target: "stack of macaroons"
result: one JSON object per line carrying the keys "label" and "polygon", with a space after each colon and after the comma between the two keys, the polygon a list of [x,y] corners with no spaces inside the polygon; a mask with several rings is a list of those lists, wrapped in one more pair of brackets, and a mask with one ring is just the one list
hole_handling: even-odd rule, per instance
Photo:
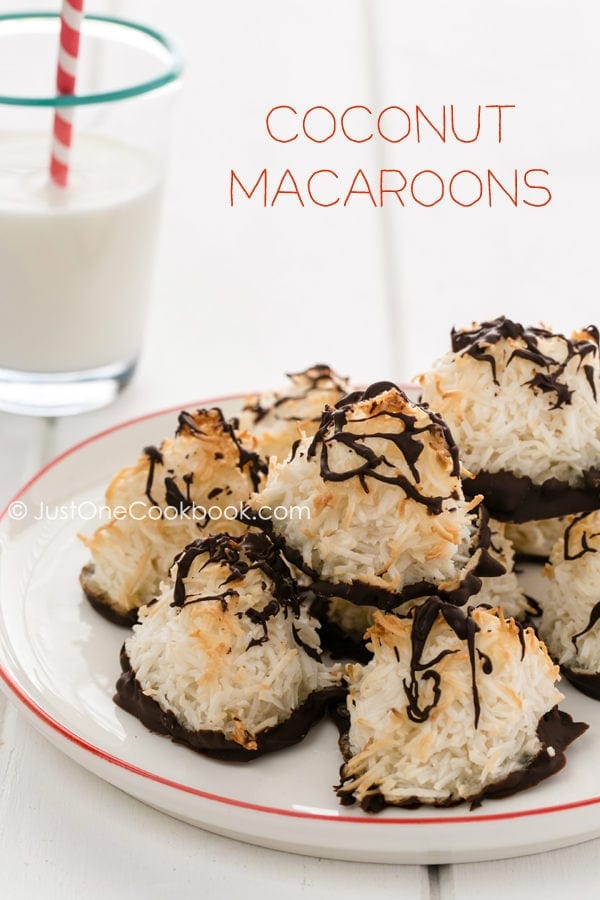
{"label": "stack of macaroons", "polygon": [[350,687],[346,705],[339,705],[340,746],[344,760],[338,793],[344,803],[359,802],[365,811],[377,812],[386,806],[453,805],[465,800],[476,806],[485,797],[503,797],[532,786],[561,769],[565,763],[564,748],[588,727],[574,721],[556,707],[562,696],[554,686],[560,674],[533,631],[505,618],[500,611],[462,609],[433,597],[403,618],[377,611],[368,635],[374,658],[365,666],[348,666]]}
{"label": "stack of macaroons", "polygon": [[423,389],[423,398],[445,417],[459,446],[463,462],[473,476],[464,480],[465,495],[483,494],[486,506],[494,518],[507,522],[507,537],[513,541],[518,558],[548,560],[549,590],[536,598],[544,611],[539,627],[553,657],[575,685],[589,694],[600,696],[600,684],[594,681],[600,671],[600,643],[596,647],[594,608],[593,550],[583,549],[573,557],[570,548],[573,542],[594,548],[595,511],[600,508],[600,363],[598,328],[590,326],[573,334],[571,338],[542,327],[526,327],[503,317],[452,332],[452,349],[419,379]]}
{"label": "stack of macaroons", "polygon": [[[283,391],[255,396],[248,401],[240,420],[227,420],[219,408],[180,412],[175,438],[163,440],[159,447],[147,447],[135,466],[125,468],[114,477],[106,492],[106,504],[113,511],[120,509],[125,511],[102,526],[90,537],[82,538],[93,557],[81,572],[81,584],[91,604],[107,618],[118,624],[131,625],[136,621],[138,608],[154,598],[176,555],[186,544],[200,536],[225,531],[240,535],[245,528],[235,519],[241,507],[260,484],[270,456],[287,456],[298,437],[316,432],[324,405],[335,403],[347,391],[347,380],[325,365],[314,365],[302,372],[289,376],[291,384]],[[212,512],[209,517],[203,515],[204,510]]]}
{"label": "stack of macaroons", "polygon": [[291,383],[282,390],[249,398],[241,416],[241,425],[256,436],[259,453],[267,460],[274,456],[278,460],[283,460],[288,456],[294,443],[300,438],[313,435],[318,428],[325,406],[333,406],[349,391],[348,379],[339,375],[327,365],[317,364],[301,372],[287,375]]}
{"label": "stack of macaroons", "polygon": [[[249,433],[240,431],[236,420],[226,420],[218,408],[180,413],[175,438],[163,440],[160,447],[147,447],[136,464],[119,472],[106,490],[106,504],[111,510],[120,512],[98,528],[91,537],[82,538],[93,559],[81,572],[81,584],[91,604],[107,618],[119,624],[134,624],[138,609],[155,597],[177,553],[198,536],[228,530],[239,535],[245,528],[235,520],[236,511],[258,487],[267,467],[255,452],[255,440]],[[233,516],[217,516],[215,512],[225,512],[226,508],[233,509]],[[212,508],[214,513],[209,519],[204,513]]]}
{"label": "stack of macaroons", "polygon": [[553,658],[559,663],[564,674],[574,685],[590,697],[600,700],[600,511],[575,517],[567,527],[562,538],[557,541],[552,550],[549,563],[544,570],[548,586],[543,601],[543,612],[539,626],[539,632]]}
{"label": "stack of macaroons", "polygon": [[298,742],[323,714],[328,704],[342,696],[341,670],[323,665],[315,622],[299,602],[296,585],[284,560],[266,535],[249,532],[240,537],[221,534],[191,543],[175,561],[171,583],[164,583],[159,598],[139,611],[140,620],[121,652],[123,673],[118,681],[115,701],[154,731],[168,735],[202,753],[229,760],[245,761]]}
{"label": "stack of macaroons", "polygon": [[[85,541],[93,558],[80,577],[88,599],[109,619],[136,625],[123,647],[115,702],[151,729],[206,755],[241,762],[298,743],[326,710],[336,707],[344,759],[339,797],[374,813],[386,805],[447,804],[509,794],[538,782],[564,766],[564,748],[586,728],[556,708],[558,670],[526,622],[538,611],[519,585],[504,520],[520,522],[577,512],[572,506],[595,503],[595,464],[600,462],[600,423],[595,408],[598,373],[597,333],[591,329],[571,340],[499,319],[453,335],[454,352],[422,379],[427,402],[414,402],[395,384],[383,381],[347,394],[347,381],[322,364],[291,376],[289,389],[249,400],[239,422],[214,409],[181,414],[175,439],[147,448],[136,466],[120,472],[108,489],[106,503],[159,513],[115,518]],[[188,515],[190,508],[219,509],[246,507],[238,518]],[[323,660],[321,651],[360,661],[343,667]],[[525,516],[513,504],[515,484],[525,488]],[[508,508],[499,501],[508,474],[511,492]],[[573,411],[583,424],[572,447]],[[496,520],[491,520],[481,500],[485,492]],[[519,424],[511,439],[507,422]],[[551,450],[557,434],[565,444]]]}
{"label": "stack of macaroons", "polygon": [[422,405],[412,403],[401,389],[386,381],[347,396],[324,411],[317,434],[298,441],[287,460],[271,464],[263,488],[249,500],[251,510],[282,508],[303,513],[269,520],[268,527],[286,557],[304,576],[305,585],[321,597],[339,597],[357,604],[392,610],[416,598],[440,594],[457,603],[464,603],[481,588],[480,576],[501,574],[505,571],[488,553],[487,517],[478,510],[480,497],[464,500],[459,455],[449,430],[442,418]]}

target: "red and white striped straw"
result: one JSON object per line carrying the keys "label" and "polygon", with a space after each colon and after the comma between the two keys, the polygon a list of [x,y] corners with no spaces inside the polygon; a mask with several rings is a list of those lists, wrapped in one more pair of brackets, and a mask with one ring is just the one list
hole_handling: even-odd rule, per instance
{"label": "red and white striped straw", "polygon": [[[84,0],[63,0],[61,13],[60,43],[57,69],[56,86],[58,94],[75,94],[77,64],[79,53],[81,24],[83,16]],[[74,107],[62,107],[55,110],[53,129],[53,136],[50,166],[50,178],[59,187],[66,187],[68,182],[70,149],[72,141],[72,128]]]}

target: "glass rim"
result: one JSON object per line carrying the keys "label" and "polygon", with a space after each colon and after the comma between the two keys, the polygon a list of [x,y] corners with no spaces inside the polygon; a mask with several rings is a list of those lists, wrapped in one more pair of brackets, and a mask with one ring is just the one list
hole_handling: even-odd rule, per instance
{"label": "glass rim", "polygon": [[[73,107],[113,102],[133,98],[154,91],[178,80],[182,74],[184,66],[182,54],[174,41],[159,31],[149,26],[121,17],[97,14],[86,14],[84,21],[92,21],[125,27],[149,37],[169,52],[171,58],[170,64],[164,73],[156,77],[125,88],[103,92],[84,94],[56,94],[34,97],[0,94],[0,105],[7,105],[29,107]],[[40,11],[30,11],[19,13],[8,13],[0,14],[0,30],[3,23],[9,21],[44,20],[60,20],[60,13]]]}

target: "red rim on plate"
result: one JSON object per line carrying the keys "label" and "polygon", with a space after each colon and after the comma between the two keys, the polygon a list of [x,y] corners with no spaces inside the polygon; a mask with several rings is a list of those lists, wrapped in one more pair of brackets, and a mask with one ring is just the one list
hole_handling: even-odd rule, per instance
{"label": "red rim on plate", "polygon": [[[567,803],[512,812],[441,817],[394,817],[382,818],[307,812],[269,807],[211,793],[176,782],[133,765],[95,746],[63,726],[42,709],[12,678],[0,663],[0,676],[10,690],[27,709],[46,725],[75,745],[102,760],[136,775],[167,787],[211,801],[251,811],[280,816],[321,821],[376,825],[438,825],[496,821],[568,811],[600,803],[600,796],[593,797]],[[0,514],[0,523],[4,520],[12,504],[19,499],[50,470],[82,448],[111,434],[142,422],[187,408],[199,406],[197,402],[183,406],[179,405],[135,417],[103,430],[77,443],[60,454],[40,469],[10,500]],[[198,402],[203,406],[214,405],[226,401],[243,399],[247,394],[241,395],[237,394],[212,398]]]}

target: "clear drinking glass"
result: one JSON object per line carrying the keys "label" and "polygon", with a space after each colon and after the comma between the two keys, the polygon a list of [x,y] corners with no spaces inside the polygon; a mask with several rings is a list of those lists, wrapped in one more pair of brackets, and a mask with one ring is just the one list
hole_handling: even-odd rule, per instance
{"label": "clear drinking glass", "polygon": [[[89,410],[109,403],[133,375],[140,348],[156,250],[164,170],[172,106],[182,73],[181,57],[166,36],[139,24],[111,17],[88,15],[82,25],[76,96],[54,94],[60,23],[59,15],[27,13],[0,16],[0,410],[55,416]],[[68,188],[58,188],[48,178],[54,108],[73,107],[73,137]]]}

